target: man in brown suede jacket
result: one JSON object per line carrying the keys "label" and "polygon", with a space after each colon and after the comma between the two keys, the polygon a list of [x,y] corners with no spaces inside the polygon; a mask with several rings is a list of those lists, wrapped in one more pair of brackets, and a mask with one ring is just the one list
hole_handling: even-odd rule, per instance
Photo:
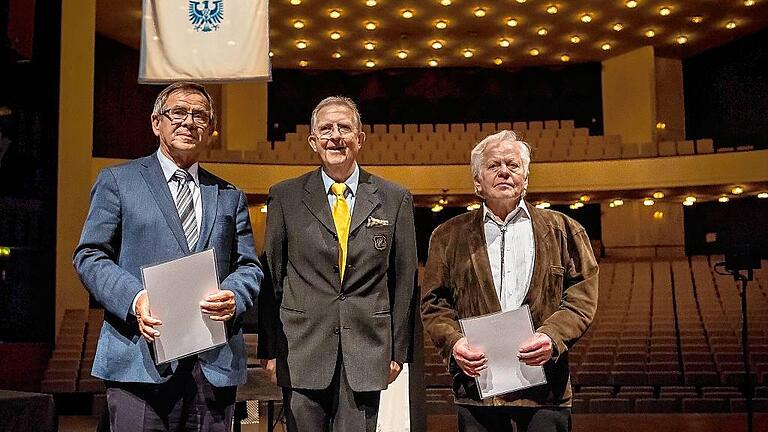
{"label": "man in brown suede jacket", "polygon": [[[514,425],[518,431],[565,431],[570,429],[571,386],[569,372],[568,351],[588,328],[596,312],[598,293],[598,267],[585,230],[578,222],[560,213],[531,207],[523,200],[528,184],[530,147],[510,131],[501,131],[482,140],[471,152],[471,163],[476,193],[485,200],[482,208],[456,217],[439,226],[432,235],[424,277],[421,311],[425,329],[449,366],[457,405],[460,431],[512,431]],[[459,319],[518,308],[525,303],[530,306],[535,334],[519,348],[518,358],[527,365],[543,365],[547,380],[547,384],[487,399],[481,401],[474,379],[487,367],[485,354],[469,345],[460,328]]]}

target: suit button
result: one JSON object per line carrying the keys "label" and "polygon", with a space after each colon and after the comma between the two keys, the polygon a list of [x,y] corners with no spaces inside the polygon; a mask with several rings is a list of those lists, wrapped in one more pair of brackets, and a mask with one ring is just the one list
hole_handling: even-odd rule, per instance
{"label": "suit button", "polygon": [[343,301],[347,299],[345,298],[347,298],[345,294],[341,294],[339,297],[339,300]]}
{"label": "suit button", "polygon": [[339,273],[339,267],[338,265],[334,265],[333,268],[334,273]]}
{"label": "suit button", "polygon": [[337,335],[341,333],[339,332],[341,332],[339,327],[335,327],[334,330],[334,334],[338,334]]}

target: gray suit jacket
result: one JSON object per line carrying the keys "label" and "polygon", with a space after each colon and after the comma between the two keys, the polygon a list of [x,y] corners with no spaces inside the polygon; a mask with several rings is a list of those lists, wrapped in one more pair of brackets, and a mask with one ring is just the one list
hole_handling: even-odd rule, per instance
{"label": "gray suit jacket", "polygon": [[99,174],[91,194],[91,205],[79,243],[74,254],[74,265],[84,285],[106,312],[92,371],[93,375],[102,379],[125,382],[161,383],[169,379],[177,364],[155,366],[150,347],[140,334],[135,316],[130,311],[134,297],[142,288],[141,267],[182,257],[194,252],[214,247],[221,289],[234,291],[236,298],[236,315],[227,324],[228,344],[198,355],[205,376],[214,386],[226,386],[244,383],[246,379],[246,357],[240,322],[241,315],[254,304],[263,274],[256,256],[245,195],[230,184],[200,168],[199,179],[203,212],[199,240],[193,251],[189,250],[173,199],[156,155],[149,156],[102,170]]}
{"label": "gray suit jacket", "polygon": [[348,256],[343,285],[340,281],[338,267],[338,241],[320,169],[276,185],[270,189],[264,266],[268,275],[259,298],[259,358],[277,358],[278,384],[286,388],[323,389],[330,385],[340,353],[351,388],[355,391],[374,391],[386,388],[390,361],[407,362],[411,360],[415,301],[415,270],[417,264],[412,196],[403,188],[361,170],[348,241]]}

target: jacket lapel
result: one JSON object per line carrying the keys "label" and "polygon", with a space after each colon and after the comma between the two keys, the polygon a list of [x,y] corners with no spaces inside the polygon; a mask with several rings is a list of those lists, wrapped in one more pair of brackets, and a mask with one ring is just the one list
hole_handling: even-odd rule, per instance
{"label": "jacket lapel", "polygon": [[350,234],[362,225],[362,224],[381,203],[380,198],[374,193],[378,190],[378,186],[374,183],[371,174],[361,169],[359,179],[357,193],[353,210],[350,228]]}
{"label": "jacket lapel", "polygon": [[149,187],[150,191],[170,228],[172,233],[181,247],[186,252],[190,252],[184,235],[179,216],[161,167],[156,155],[152,155],[144,158],[141,162],[142,167],[140,171],[142,176]]}
{"label": "jacket lapel", "polygon": [[199,239],[195,249],[200,250],[207,244],[213,227],[217,211],[218,187],[208,172],[201,168],[197,171],[200,185],[202,208],[202,219]]}
{"label": "jacket lapel", "polygon": [[533,271],[529,288],[523,304],[531,304],[536,301],[545,282],[544,279],[548,273],[544,263],[550,261],[544,257],[545,251],[544,246],[550,231],[541,214],[539,209],[526,203],[526,205],[532,220],[532,224],[535,253]]}
{"label": "jacket lapel", "polygon": [[501,306],[496,292],[489,261],[483,227],[484,213],[482,209],[476,211],[476,215],[472,220],[469,229],[469,246],[471,259],[474,270],[478,280],[480,291],[480,296],[486,304],[488,312],[494,312],[501,311]]}
{"label": "jacket lapel", "polygon": [[336,231],[327,197],[327,191],[325,191],[320,171],[323,168],[317,168],[308,178],[304,186],[305,193],[302,201],[314,217],[331,232],[336,233]]}

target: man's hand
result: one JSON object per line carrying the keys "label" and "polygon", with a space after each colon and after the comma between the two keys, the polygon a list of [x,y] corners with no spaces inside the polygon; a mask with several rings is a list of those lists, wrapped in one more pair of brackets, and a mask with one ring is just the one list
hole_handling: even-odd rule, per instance
{"label": "man's hand", "polygon": [[453,346],[452,353],[458,365],[467,376],[474,377],[478,377],[482,371],[486,369],[487,365],[487,358],[482,351],[472,349],[468,343],[466,337],[463,337],[456,342],[457,343]]}
{"label": "man's hand", "polygon": [[390,384],[396,380],[402,370],[402,365],[399,363],[395,361],[391,361],[390,364],[389,369],[388,380],[388,384]]}
{"label": "man's hand", "polygon": [[162,325],[161,321],[151,316],[148,297],[148,293],[144,292],[139,295],[134,310],[137,319],[140,332],[147,342],[153,342],[155,338],[160,336],[160,333],[153,327]]}
{"label": "man's hand", "polygon": [[208,295],[204,300],[200,302],[200,306],[203,313],[208,314],[212,320],[219,321],[226,321],[232,318],[236,310],[235,295],[231,290],[221,290],[213,294]]}
{"label": "man's hand", "polygon": [[276,359],[270,359],[266,360],[264,359],[260,359],[260,364],[263,369],[267,372],[271,382],[277,384],[276,373]]}
{"label": "man's hand", "polygon": [[539,332],[537,332],[530,338],[522,343],[519,349],[518,358],[520,361],[529,366],[541,366],[553,357],[553,346],[552,341],[548,335]]}

